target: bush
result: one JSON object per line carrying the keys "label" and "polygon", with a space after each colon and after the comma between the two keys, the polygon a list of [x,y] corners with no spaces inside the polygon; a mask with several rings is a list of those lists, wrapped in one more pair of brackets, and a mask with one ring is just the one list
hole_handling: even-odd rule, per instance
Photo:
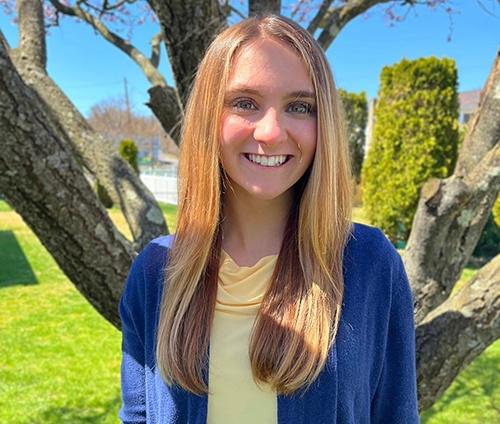
{"label": "bush", "polygon": [[476,247],[473,252],[473,256],[483,258],[488,260],[500,253],[500,226],[496,224],[492,213],[490,215],[481,235]]}
{"label": "bush", "polygon": [[121,141],[119,148],[119,152],[120,156],[130,164],[137,174],[139,174],[138,161],[138,150],[136,145],[134,141],[125,139]]}
{"label": "bush", "polygon": [[351,93],[339,88],[339,93],[344,109],[347,126],[347,132],[349,147],[353,168],[353,174],[358,185],[361,178],[361,172],[364,155],[364,149],[366,140],[365,131],[367,123],[368,107],[366,95],[364,92],[358,93]]}
{"label": "bush", "polygon": [[458,117],[457,72],[454,61],[450,59],[439,59],[432,57],[412,61],[404,60],[397,64],[383,69],[378,102],[375,109],[375,120],[371,144],[362,169],[363,203],[368,218],[373,225],[381,227],[393,243],[405,242],[408,238],[419,197],[420,189],[425,181],[432,177],[445,178],[451,173],[456,163],[459,132]]}
{"label": "bush", "polygon": [[500,227],[500,196],[497,196],[496,202],[494,204],[492,210],[492,214],[496,225]]}

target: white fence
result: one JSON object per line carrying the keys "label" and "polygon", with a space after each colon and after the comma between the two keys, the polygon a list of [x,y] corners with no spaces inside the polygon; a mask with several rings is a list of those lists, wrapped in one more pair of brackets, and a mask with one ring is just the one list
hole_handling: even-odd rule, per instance
{"label": "white fence", "polygon": [[163,202],[173,204],[177,204],[177,177],[164,175],[150,174],[140,173],[140,179],[153,194],[157,200]]}

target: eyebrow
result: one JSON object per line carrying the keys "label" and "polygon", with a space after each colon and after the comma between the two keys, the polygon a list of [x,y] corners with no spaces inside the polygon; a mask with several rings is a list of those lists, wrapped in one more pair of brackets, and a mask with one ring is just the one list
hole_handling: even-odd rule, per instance
{"label": "eyebrow", "polygon": [[[226,92],[226,95],[230,95],[238,93],[254,95],[262,96],[261,92],[257,89],[250,88],[245,86],[235,86]],[[292,92],[287,93],[286,97],[293,98],[307,98],[315,100],[316,96],[314,92],[307,90],[297,90]]]}

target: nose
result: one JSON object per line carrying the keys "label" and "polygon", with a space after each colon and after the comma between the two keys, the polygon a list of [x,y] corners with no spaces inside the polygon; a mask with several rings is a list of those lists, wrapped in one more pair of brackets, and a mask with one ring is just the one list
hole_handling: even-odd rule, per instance
{"label": "nose", "polygon": [[266,112],[255,124],[254,135],[255,140],[261,143],[268,144],[276,144],[286,140],[286,130],[280,119],[280,117],[276,110],[269,108]]}

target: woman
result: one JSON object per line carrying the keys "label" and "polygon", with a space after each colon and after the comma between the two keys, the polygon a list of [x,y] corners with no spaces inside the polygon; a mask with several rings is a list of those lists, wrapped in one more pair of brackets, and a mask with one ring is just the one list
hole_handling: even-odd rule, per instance
{"label": "woman", "polygon": [[211,45],[200,66],[185,113],[179,174],[179,203],[176,235],[154,239],[133,262],[120,305],[123,336],[122,386],[123,404],[120,415],[124,422],[172,423],[418,423],[412,296],[400,257],[380,230],[351,222],[351,176],[337,93],[323,52],[310,35],[290,20],[275,16],[248,19],[222,32]]}

